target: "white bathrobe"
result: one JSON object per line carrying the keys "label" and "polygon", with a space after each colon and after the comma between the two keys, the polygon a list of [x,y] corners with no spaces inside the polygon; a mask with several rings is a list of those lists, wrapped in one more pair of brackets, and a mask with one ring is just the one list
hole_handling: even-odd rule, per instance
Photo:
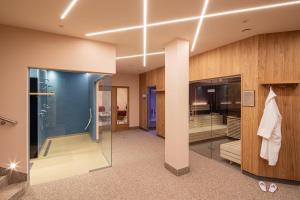
{"label": "white bathrobe", "polygon": [[261,148],[260,157],[267,160],[270,166],[275,166],[277,162],[280,149],[281,145],[281,124],[282,118],[275,100],[276,95],[272,89],[270,87],[270,91],[265,103],[265,107],[263,115],[260,124],[257,134],[262,137],[262,141]]}

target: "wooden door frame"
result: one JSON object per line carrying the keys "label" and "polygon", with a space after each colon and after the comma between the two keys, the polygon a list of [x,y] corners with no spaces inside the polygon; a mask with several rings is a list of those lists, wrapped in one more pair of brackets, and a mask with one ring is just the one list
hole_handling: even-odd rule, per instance
{"label": "wooden door frame", "polygon": [[[125,130],[129,129],[130,119],[130,87],[128,86],[112,86],[112,93],[114,93],[114,95],[112,95],[111,103],[112,107],[112,130],[114,131],[118,131]],[[127,90],[127,124],[118,125],[117,122],[117,88],[126,88]],[[113,98],[114,96],[115,98],[115,99]]]}

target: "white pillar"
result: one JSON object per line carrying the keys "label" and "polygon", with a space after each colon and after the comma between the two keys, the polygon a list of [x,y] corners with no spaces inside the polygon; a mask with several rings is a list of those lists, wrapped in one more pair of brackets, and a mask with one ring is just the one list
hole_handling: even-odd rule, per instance
{"label": "white pillar", "polygon": [[188,120],[189,110],[188,106],[189,94],[189,42],[187,41],[178,39],[168,44],[165,49],[165,167],[170,171],[176,175],[182,175],[189,172],[189,129]]}

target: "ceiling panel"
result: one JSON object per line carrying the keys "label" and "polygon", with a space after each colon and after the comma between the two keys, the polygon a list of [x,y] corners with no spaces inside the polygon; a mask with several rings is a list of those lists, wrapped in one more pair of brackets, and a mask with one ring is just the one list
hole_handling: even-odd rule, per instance
{"label": "ceiling panel", "polygon": [[186,17],[200,15],[204,2],[204,0],[148,0],[148,19],[149,23],[154,22],[162,21],[163,20],[167,20]]}
{"label": "ceiling panel", "polygon": [[259,6],[272,4],[277,3],[286,2],[289,0],[210,0],[209,3],[207,10],[207,14],[209,14],[217,12],[222,12],[232,10],[247,8],[251,7],[255,7]]}
{"label": "ceiling panel", "polygon": [[[230,15],[205,19],[203,25],[198,41],[196,50],[191,54],[193,55],[207,51],[230,43],[255,35],[263,33],[280,32],[285,31],[300,30],[300,23],[298,19],[300,19],[300,5],[296,6],[282,8],[266,10],[247,13],[242,13],[238,15]],[[248,28],[252,29],[250,31],[242,32],[242,30]]]}
{"label": "ceiling panel", "polygon": [[192,41],[193,38],[196,30],[197,22],[198,21],[192,21],[194,22],[173,24],[165,26],[157,27],[150,28],[148,31],[148,51],[152,52],[155,51],[160,51],[164,49],[166,44],[175,39],[178,38],[187,40]]}
{"label": "ceiling panel", "polygon": [[[60,20],[60,16],[70,1],[71,0],[0,0],[0,24],[3,24],[72,36],[115,44],[117,49],[117,56],[124,56],[143,53],[143,29],[109,34],[91,37],[86,37],[84,33],[95,32],[129,26],[140,25],[143,23],[143,0],[79,0],[64,21]],[[300,4],[296,5],[252,12],[209,18],[205,18],[195,50],[191,55],[207,51],[256,34],[265,33],[295,30],[300,30]],[[148,0],[148,23],[194,16],[199,16],[201,12],[204,0]],[[192,42],[198,20],[189,22],[148,28],[148,52],[162,51],[167,43],[177,38],[185,39]],[[289,1],[287,0],[210,0],[207,13],[212,13],[245,8]],[[164,65],[164,55],[147,57],[147,67],[142,66],[142,57],[133,59],[123,60],[118,60],[117,65],[117,71],[123,72],[138,73],[159,67]],[[253,30],[245,32],[241,31],[247,27]]]}

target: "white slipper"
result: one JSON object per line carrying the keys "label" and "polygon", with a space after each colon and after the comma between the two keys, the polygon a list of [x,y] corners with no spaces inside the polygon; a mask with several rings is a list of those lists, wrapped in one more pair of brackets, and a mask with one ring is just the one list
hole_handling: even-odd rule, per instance
{"label": "white slipper", "polygon": [[267,190],[266,184],[262,181],[259,181],[259,185],[260,189],[264,192],[268,191]]}
{"label": "white slipper", "polygon": [[274,193],[276,191],[277,191],[278,188],[276,184],[274,183],[272,183],[269,188],[269,192]]}

